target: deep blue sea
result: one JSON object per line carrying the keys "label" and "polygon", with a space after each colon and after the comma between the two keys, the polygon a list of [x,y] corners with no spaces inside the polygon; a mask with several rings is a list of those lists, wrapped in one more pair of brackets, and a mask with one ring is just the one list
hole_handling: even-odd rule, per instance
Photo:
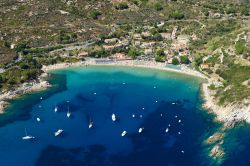
{"label": "deep blue sea", "polygon": [[[82,68],[70,68],[51,72],[49,79],[53,87],[45,91],[27,95],[17,100],[13,100],[5,115],[0,115],[0,166],[30,166],[34,165],[43,166],[62,166],[67,165],[80,166],[153,166],[212,165],[207,155],[206,147],[202,145],[203,139],[218,128],[219,124],[212,123],[212,117],[200,108],[202,102],[200,97],[199,88],[201,81],[197,78],[174,73],[142,68],[102,66],[91,66]],[[234,150],[229,159],[225,161],[223,165],[231,165],[237,161],[238,165],[247,165],[248,159],[242,160],[242,155],[247,157],[249,146],[249,136],[241,140],[243,145],[240,150]],[[238,145],[238,136],[249,131],[247,127],[241,127],[230,133],[236,139],[225,141]],[[34,136],[35,140],[22,140],[26,128],[28,135]],[[62,135],[55,137],[53,133],[59,129],[63,129]],[[110,116],[114,113],[117,119],[114,123]],[[89,121],[93,121],[93,128],[88,129]],[[67,118],[66,114],[69,108],[72,117]],[[128,132],[123,138],[121,134],[124,130]],[[137,132],[140,127],[144,128],[142,133]],[[54,112],[54,105],[58,106],[58,111]],[[40,123],[35,119],[41,118]]]}

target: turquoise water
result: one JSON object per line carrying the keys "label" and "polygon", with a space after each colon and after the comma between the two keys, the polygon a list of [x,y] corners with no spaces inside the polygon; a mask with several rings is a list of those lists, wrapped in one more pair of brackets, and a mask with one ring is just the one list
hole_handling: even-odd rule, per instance
{"label": "turquoise water", "polygon": [[[214,130],[216,126],[205,112],[199,109],[201,102],[199,92],[200,80],[196,78],[168,72],[163,72],[141,68],[117,67],[100,67],[71,68],[52,72],[49,80],[54,86],[47,91],[31,94],[11,102],[11,106],[5,116],[0,116],[1,123],[0,132],[0,165],[78,165],[101,166],[112,165],[117,166],[140,165],[150,166],[195,165],[207,165],[208,161],[204,156],[204,150],[202,144],[205,135]],[[28,134],[35,136],[34,140],[28,141],[21,140],[25,133],[26,127]],[[61,136],[55,137],[54,132],[59,129],[65,130]],[[113,122],[111,118],[112,113],[116,113],[117,121]],[[66,114],[68,107],[72,115],[68,119]],[[93,121],[93,128],[88,129],[89,120]],[[137,133],[140,127],[145,128],[141,134]],[[126,130],[128,134],[121,138],[121,133]],[[54,112],[54,105],[58,105],[58,112]],[[35,121],[38,116],[42,122]],[[169,127],[169,133],[164,131]]]}

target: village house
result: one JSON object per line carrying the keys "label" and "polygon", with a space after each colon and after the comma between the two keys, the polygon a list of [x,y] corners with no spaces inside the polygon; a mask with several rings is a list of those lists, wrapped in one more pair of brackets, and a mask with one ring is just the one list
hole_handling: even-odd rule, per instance
{"label": "village house", "polygon": [[200,67],[202,70],[207,69],[209,69],[209,65],[205,63],[206,64],[201,64]]}
{"label": "village house", "polygon": [[142,32],[142,36],[146,37],[150,37],[151,35],[151,33],[147,31],[146,32]]}
{"label": "village house", "polygon": [[112,54],[111,58],[117,60],[115,61],[129,60],[132,58],[129,58],[126,54],[122,53],[117,53],[113,55]]}
{"label": "village house", "polygon": [[155,52],[152,51],[154,50],[150,48],[149,49],[145,49],[144,52],[145,55],[151,55]]}
{"label": "village house", "polygon": [[85,51],[81,51],[78,55],[79,56],[85,57],[89,55],[89,53]]}
{"label": "village house", "polygon": [[139,41],[134,41],[134,46],[140,46],[141,44],[141,42]]}
{"label": "village house", "polygon": [[115,43],[119,41],[119,39],[117,38],[112,38],[110,39],[105,39],[104,42],[108,44],[113,43]]}
{"label": "village house", "polygon": [[13,49],[15,49],[16,45],[17,44],[11,44],[10,48]]}
{"label": "village house", "polygon": [[164,39],[171,39],[171,33],[160,33],[161,37]]}
{"label": "village house", "polygon": [[123,45],[121,46],[129,46],[129,40],[126,39],[119,42],[119,43]]}
{"label": "village house", "polygon": [[156,42],[143,42],[140,46],[141,48],[145,48],[152,47],[156,45]]}
{"label": "village house", "polygon": [[136,33],[136,34],[133,35],[133,39],[136,40],[142,40],[141,34]]}
{"label": "village house", "polygon": [[178,26],[175,26],[172,32],[171,37],[172,39],[176,39],[177,35],[176,37],[176,34],[178,30]]}
{"label": "village house", "polygon": [[103,45],[104,50],[106,51],[110,51],[114,49],[116,47],[113,45]]}

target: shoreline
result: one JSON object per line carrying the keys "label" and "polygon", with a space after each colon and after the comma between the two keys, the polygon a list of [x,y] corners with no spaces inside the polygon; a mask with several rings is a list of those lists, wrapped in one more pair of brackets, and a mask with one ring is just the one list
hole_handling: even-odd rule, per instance
{"label": "shoreline", "polygon": [[189,68],[185,66],[181,66],[181,68],[180,69],[176,69],[168,67],[166,67],[165,63],[155,62],[149,61],[135,60],[131,60],[117,61],[105,63],[96,63],[94,60],[96,59],[89,59],[89,60],[81,62],[73,63],[61,63],[53,65],[47,66],[43,66],[42,70],[47,73],[48,72],[54,70],[58,70],[67,68],[72,67],[77,67],[96,66],[116,66],[135,67],[139,67],[143,68],[154,69],[169,72],[173,72],[181,74],[188,75],[200,78],[205,80],[208,79],[206,76],[195,70]]}

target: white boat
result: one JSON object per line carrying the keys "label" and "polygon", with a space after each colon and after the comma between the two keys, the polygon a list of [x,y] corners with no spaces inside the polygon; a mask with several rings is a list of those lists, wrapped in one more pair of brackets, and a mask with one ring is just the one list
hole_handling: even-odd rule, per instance
{"label": "white boat", "polygon": [[40,122],[42,120],[40,118],[36,118],[37,122]]}
{"label": "white boat", "polygon": [[168,133],[169,132],[169,128],[166,128],[165,132]]}
{"label": "white boat", "polygon": [[180,123],[181,123],[181,120],[177,121]]}
{"label": "white boat", "polygon": [[138,132],[141,133],[143,133],[141,132],[145,129],[143,128],[139,128]]}
{"label": "white boat", "polygon": [[72,113],[68,111],[67,113],[67,117],[70,118],[71,114]]}
{"label": "white boat", "polygon": [[28,140],[35,139],[35,137],[31,135],[28,135],[25,127],[25,136],[21,138],[24,140]]}
{"label": "white boat", "polygon": [[184,150],[183,150],[180,152],[184,154]]}
{"label": "white boat", "polygon": [[135,118],[135,114],[133,114],[132,117]]}
{"label": "white boat", "polygon": [[70,118],[71,114],[71,112],[69,110],[69,101],[67,101],[68,105],[67,117]]}
{"label": "white boat", "polygon": [[181,133],[182,132],[178,132],[179,136]]}
{"label": "white boat", "polygon": [[144,115],[140,115],[140,118],[144,117],[142,116]]}
{"label": "white boat", "polygon": [[116,121],[116,116],[113,112],[112,117],[112,121]]}
{"label": "white boat", "polygon": [[63,131],[64,130],[61,129],[57,130],[54,134],[55,136],[59,136]]}
{"label": "white boat", "polygon": [[40,100],[44,99],[42,98],[44,97],[40,97]]}
{"label": "white boat", "polygon": [[89,127],[89,129],[93,127],[93,122],[91,120],[88,127]]}
{"label": "white boat", "polygon": [[55,105],[54,112],[57,112],[58,111],[58,107],[56,106]]}
{"label": "white boat", "polygon": [[122,137],[124,137],[127,133],[128,132],[124,130],[121,134]]}

